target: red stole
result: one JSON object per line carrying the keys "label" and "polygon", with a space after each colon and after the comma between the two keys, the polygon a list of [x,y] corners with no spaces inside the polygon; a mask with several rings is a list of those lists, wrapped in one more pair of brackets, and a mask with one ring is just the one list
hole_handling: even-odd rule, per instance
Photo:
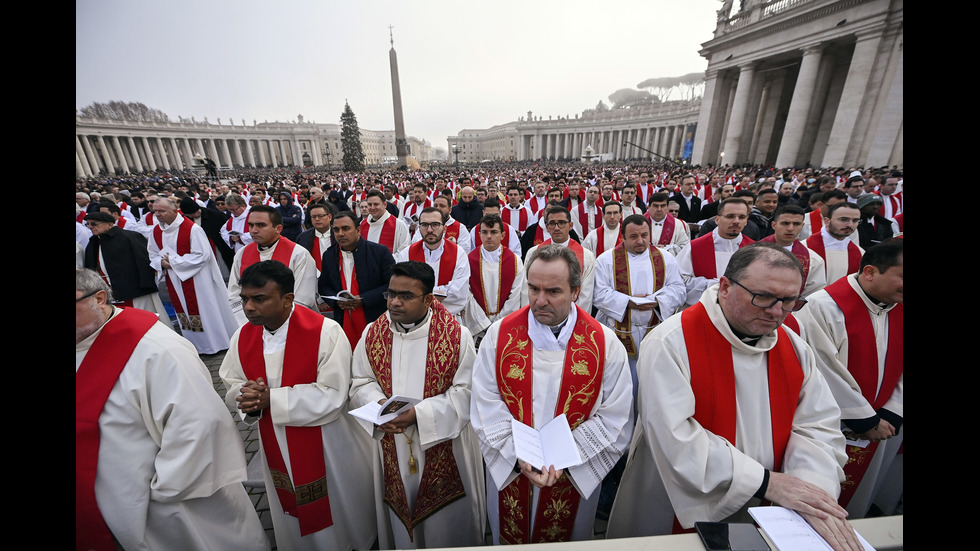
{"label": "red stole", "polygon": [[501,244],[501,254],[498,273],[498,291],[496,304],[492,308],[488,308],[482,269],[482,250],[478,247],[469,253],[468,258],[470,269],[470,286],[474,298],[488,317],[495,315],[500,312],[509,296],[509,292],[513,285],[516,275],[516,255],[508,248]]}
{"label": "red stole", "polygon": [[[703,304],[699,303],[681,313],[681,321],[691,374],[691,386],[696,399],[694,419],[707,430],[738,447],[736,436],[737,409],[734,368],[730,344],[712,322]],[[787,443],[790,436],[803,379],[802,367],[786,331],[779,326],[776,345],[767,353],[768,365],[768,391],[771,413],[773,456],[773,472],[780,472]]]}
{"label": "red stole", "polygon": [[89,349],[76,372],[76,549],[92,549],[114,551],[116,547],[111,533],[98,508],[94,485],[96,480],[100,439],[99,418],[112,389],[141,339],[159,319],[157,315],[143,310],[127,308],[109,319]]}
{"label": "red stole", "polygon": [[[632,295],[630,279],[629,258],[624,244],[620,243],[614,248],[612,254],[614,283],[616,291],[628,295]],[[615,329],[618,339],[622,342],[630,356],[636,357],[638,350],[633,338],[631,316],[631,309],[627,306],[623,321],[615,323]],[[649,251],[650,260],[653,268],[654,281],[653,292],[660,290],[665,282],[665,263],[662,253],[654,246],[650,246]],[[644,335],[653,327],[658,324],[659,320],[655,312],[651,312],[651,318]]]}
{"label": "red stole", "polygon": [[405,216],[410,217],[414,215],[420,215],[423,209],[433,206],[430,199],[426,198],[421,206],[413,201],[406,205],[405,210]]}
{"label": "red stole", "polygon": [[[577,207],[575,211],[578,217],[579,224],[583,231],[581,236],[584,238],[590,230],[589,225],[589,216],[586,209],[587,204],[584,202]],[[597,203],[595,206],[596,210],[596,214],[591,216],[595,219],[593,224],[596,229],[602,227],[602,213],[601,208]]]}
{"label": "red stole", "polygon": [[[579,262],[581,271],[584,275],[585,270],[584,249],[581,244],[570,238],[569,239],[566,246],[574,252]],[[552,239],[549,239],[541,243],[541,247],[552,244]]]}
{"label": "red stole", "polygon": [[[862,254],[858,246],[848,239],[847,251],[848,255],[848,262],[847,275],[858,273]],[[819,255],[822,259],[827,260],[827,255],[825,250],[823,238],[821,233],[816,233],[807,238],[806,243],[806,247],[812,250]],[[825,270],[830,268],[825,265]]]}
{"label": "red stole", "polygon": [[539,245],[544,241],[543,234],[543,227],[540,222],[536,226],[535,234],[532,245],[536,246]]}
{"label": "red stole", "polygon": [[[498,494],[500,543],[509,544],[532,543],[570,540],[581,497],[571,484],[567,474],[563,475],[554,486],[541,489],[537,509],[534,513],[534,532],[531,531],[532,486],[525,476],[519,475]],[[605,336],[601,325],[577,305],[577,321],[567,346],[555,416],[565,413],[572,430],[588,419],[600,394],[605,356]],[[500,394],[514,418],[523,423],[533,426],[533,353],[527,346],[531,344],[528,332],[530,306],[526,306],[504,318],[499,328],[496,356],[496,378]]]}
{"label": "red stole", "polygon": [[446,241],[451,239],[454,244],[458,242],[459,236],[461,230],[462,224],[455,220],[453,223],[445,227],[444,238]]}
{"label": "red stole", "polygon": [[[595,230],[597,233],[596,255],[597,257],[606,250],[604,238],[606,227],[604,224]],[[621,231],[617,231],[617,235],[616,242],[613,247],[617,246],[623,242]]]}
{"label": "red stole", "polygon": [[[520,208],[515,211],[506,206],[501,212],[502,219],[507,224],[516,227],[518,231],[524,232],[528,226],[528,209]],[[516,225],[514,222],[512,216],[515,212],[518,212],[518,219]]]}
{"label": "red stole", "polygon": [[125,219],[127,218],[121,217],[116,221],[116,224],[119,228],[124,229],[129,220]]}
{"label": "red stole", "polygon": [[[379,238],[378,243],[385,246],[394,254],[394,247],[396,231],[396,226],[397,222],[394,216],[388,213],[388,217],[384,221]],[[362,222],[360,228],[360,234],[364,239],[368,239],[370,229],[370,225],[366,217]]]}
{"label": "red stole", "polygon": [[[659,246],[665,246],[671,244],[672,239],[676,226],[676,220],[673,215],[668,214],[663,221],[663,229],[656,245]],[[651,230],[655,223],[649,216],[649,211],[645,214],[651,222]]]}
{"label": "red stole", "polygon": [[[327,486],[321,426],[285,426],[286,442],[290,457],[288,469],[275,433],[272,409],[266,409],[258,420],[261,442],[277,495],[285,513],[298,519],[302,537],[333,525]],[[297,304],[290,318],[283,358],[281,388],[315,383],[317,379],[318,353],[323,316]],[[262,338],[263,326],[244,324],[239,333],[238,351],[244,373],[249,380],[267,379]]]}
{"label": "red stole", "polygon": [[[844,316],[848,347],[847,368],[861,389],[862,395],[876,411],[882,408],[891,396],[903,372],[904,343],[903,304],[898,304],[888,312],[888,328],[887,347],[881,388],[878,392],[878,366],[879,360],[871,315],[861,297],[845,276],[824,288],[841,310]],[[847,446],[848,461],[844,468],[846,479],[842,486],[839,502],[843,507],[848,504],[868,468],[879,442],[873,442],[866,447]]]}
{"label": "red stole", "polygon": [[[691,241],[691,256],[693,271],[695,276],[704,277],[708,279],[715,279],[719,277],[717,273],[715,258],[715,253],[713,240],[714,232],[713,232]],[[754,241],[743,234],[738,248],[744,247],[754,242]]]}
{"label": "red stole", "polygon": [[[465,493],[452,447],[452,440],[446,440],[424,451],[424,466],[413,513],[409,507],[399,465],[397,451],[393,434],[386,433],[381,441],[383,454],[385,487],[383,499],[406,527],[410,540],[414,539],[414,526],[459,498],[465,497]],[[451,386],[459,364],[460,352],[461,326],[438,301],[434,301],[431,310],[426,358],[418,360],[425,368],[424,400],[445,393]],[[366,333],[366,349],[369,362],[381,389],[387,397],[392,395],[392,332],[388,315],[382,315]]]}
{"label": "red stole", "polygon": [[[166,270],[166,277],[167,288],[183,331],[203,332],[204,330],[200,315],[193,278],[180,282],[184,298],[184,303],[180,302],[173,280],[175,279],[170,270]],[[184,218],[178,228],[176,248],[177,254],[182,256],[191,253],[191,235],[194,222]],[[157,224],[153,229],[153,237],[159,249],[163,250],[163,241],[162,228]]]}
{"label": "red stole", "polygon": [[[444,249],[439,260],[439,268],[436,274],[436,286],[448,285],[453,280],[453,276],[456,265],[458,246],[454,243],[443,239],[443,245]],[[418,241],[409,247],[408,259],[414,261],[425,263],[424,241]]]}
{"label": "red stole", "polygon": [[320,251],[320,239],[317,235],[315,229],[311,235],[312,239],[312,248],[311,253],[315,261],[315,264],[318,271],[322,271],[322,256],[325,251]]}
{"label": "red stole", "polygon": [[84,224],[84,219],[87,214],[88,214],[85,210],[81,210],[76,217],[76,222],[83,224]]}
{"label": "red stole", "polygon": [[[344,314],[342,326],[351,346],[352,351],[355,348],[367,324],[363,306],[352,310],[344,309]],[[359,296],[359,289],[356,272],[356,261],[352,267],[350,286],[348,287],[344,271],[343,254],[338,246],[338,262],[342,289],[348,290],[354,296]]]}
{"label": "red stole", "polygon": [[537,215],[547,204],[547,197],[538,198],[537,196],[532,196],[527,202],[531,213]]}
{"label": "red stole", "polygon": [[154,219],[152,211],[147,213],[145,218],[144,223],[147,226],[153,226],[154,224]]}
{"label": "red stole", "polygon": [[[281,235],[275,247],[271,260],[276,260],[290,268],[290,262],[295,245],[297,244]],[[239,277],[245,269],[253,264],[261,261],[259,252],[258,245],[253,242],[248,245],[243,249]],[[319,241],[317,240],[314,234],[314,241]]]}
{"label": "red stole", "polygon": [[821,211],[818,209],[812,211],[808,214],[810,221],[811,230],[810,231],[811,235],[816,235],[820,233],[823,226],[822,217],[823,219]]}
{"label": "red stole", "polygon": [[[810,256],[809,251],[806,246],[802,244],[799,240],[794,240],[791,250],[792,254],[801,262],[803,269],[803,284],[801,287],[801,294],[806,285],[810,268]],[[761,242],[776,243],[774,235],[770,235],[760,240]]]}
{"label": "red stole", "polygon": [[[225,226],[227,231],[233,231],[233,223],[236,217],[232,214],[227,221]],[[250,214],[250,208],[246,213],[245,218],[243,232],[244,233],[248,231],[248,221]]]}

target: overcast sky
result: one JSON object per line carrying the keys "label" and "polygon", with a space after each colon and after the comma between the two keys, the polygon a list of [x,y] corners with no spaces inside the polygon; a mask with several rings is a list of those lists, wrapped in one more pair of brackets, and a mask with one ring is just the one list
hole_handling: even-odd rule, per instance
{"label": "overcast sky", "polygon": [[708,62],[696,53],[712,35],[719,0],[499,0],[493,1],[259,0],[76,0],[76,108],[113,100],[140,102],[176,117],[229,121],[294,121],[299,113],[308,121],[337,124],[346,98],[364,129],[389,130],[394,128],[388,55],[390,24],[398,57],[406,132],[445,149],[447,137],[464,129],[483,128],[512,121],[532,110],[535,115],[571,116],[593,106],[619,88],[633,88],[646,78],[677,76],[706,69]]}

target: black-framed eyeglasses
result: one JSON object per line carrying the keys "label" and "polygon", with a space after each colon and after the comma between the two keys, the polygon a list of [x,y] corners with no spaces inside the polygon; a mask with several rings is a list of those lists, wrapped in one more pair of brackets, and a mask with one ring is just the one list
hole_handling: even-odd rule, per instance
{"label": "black-framed eyeglasses", "polygon": [[76,299],[76,303],[78,303],[90,297],[91,297],[100,291],[102,289],[98,289],[93,291],[92,291]]}
{"label": "black-framed eyeglasses", "polygon": [[382,293],[383,297],[387,300],[392,300],[396,299],[403,303],[408,302],[417,298],[423,297],[425,295],[416,295],[412,293],[408,292],[398,292],[386,291]]}
{"label": "black-framed eyeglasses", "polygon": [[773,295],[765,293],[756,293],[750,290],[736,280],[731,280],[732,283],[740,287],[752,295],[751,303],[755,306],[762,309],[767,309],[781,302],[781,309],[785,312],[796,312],[803,308],[807,303],[806,299],[799,297],[786,298],[774,297]]}
{"label": "black-framed eyeglasses", "polygon": [[436,229],[444,225],[442,222],[432,222],[428,223],[424,222],[419,222],[419,227],[423,229]]}
{"label": "black-framed eyeglasses", "polygon": [[569,224],[569,220],[554,220],[546,222],[546,226],[550,228],[562,228]]}

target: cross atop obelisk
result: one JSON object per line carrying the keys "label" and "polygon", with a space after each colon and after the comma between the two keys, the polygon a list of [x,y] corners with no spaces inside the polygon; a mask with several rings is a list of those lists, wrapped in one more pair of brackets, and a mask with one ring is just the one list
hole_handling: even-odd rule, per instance
{"label": "cross atop obelisk", "polygon": [[397,159],[397,168],[407,166],[407,158],[410,152],[405,133],[397,64],[397,58],[396,53],[393,47],[393,26],[389,25],[390,38],[392,47],[389,52],[390,68],[392,87],[394,119],[395,127],[395,140]]}

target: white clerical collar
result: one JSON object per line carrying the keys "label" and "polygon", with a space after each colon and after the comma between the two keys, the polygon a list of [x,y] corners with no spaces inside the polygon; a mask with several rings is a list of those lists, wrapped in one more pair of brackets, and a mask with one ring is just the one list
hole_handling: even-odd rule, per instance
{"label": "white clerical collar", "polygon": [[720,235],[718,228],[715,228],[712,232],[714,246],[716,250],[733,252],[737,250],[743,238],[741,233],[736,237],[732,239],[726,239]]}
{"label": "white clerical collar", "polygon": [[485,246],[481,247],[481,255],[484,261],[498,263],[500,260],[502,253],[503,246],[499,245],[496,250],[492,251],[487,250]]}
{"label": "white clerical collar", "polygon": [[445,239],[441,239],[436,249],[432,250],[423,242],[423,248],[425,255],[426,261],[435,261],[440,259],[443,253],[445,246],[444,248]]}
{"label": "white clerical collar", "polygon": [[546,351],[564,351],[567,344],[571,338],[577,319],[577,307],[573,302],[568,316],[562,329],[557,336],[553,333],[551,327],[539,323],[534,317],[532,312],[528,312],[529,323],[528,334],[532,342],[535,349]]}
{"label": "white clerical collar", "polygon": [[847,236],[843,239],[838,239],[830,234],[827,230],[826,226],[821,228],[821,236],[823,240],[825,252],[827,250],[848,251],[850,240]]}
{"label": "white clerical collar", "polygon": [[316,237],[321,239],[326,238],[330,238],[330,231],[328,230],[327,232],[323,233],[319,232],[318,230],[314,229],[314,234]]}
{"label": "white clerical collar", "polygon": [[[394,332],[398,333],[407,334],[413,333],[419,330],[419,328],[426,326],[426,323],[430,318],[432,311],[430,307],[426,312],[425,316],[421,320],[414,324],[403,324],[399,322],[391,322],[390,325]],[[389,322],[390,320],[390,314],[389,316]]]}
{"label": "white clerical collar", "polygon": [[290,311],[290,315],[282,325],[273,332],[264,326],[262,331],[263,347],[263,353],[268,354],[272,354],[284,349],[286,344],[286,339],[288,331],[288,326],[296,306],[294,302]]}

